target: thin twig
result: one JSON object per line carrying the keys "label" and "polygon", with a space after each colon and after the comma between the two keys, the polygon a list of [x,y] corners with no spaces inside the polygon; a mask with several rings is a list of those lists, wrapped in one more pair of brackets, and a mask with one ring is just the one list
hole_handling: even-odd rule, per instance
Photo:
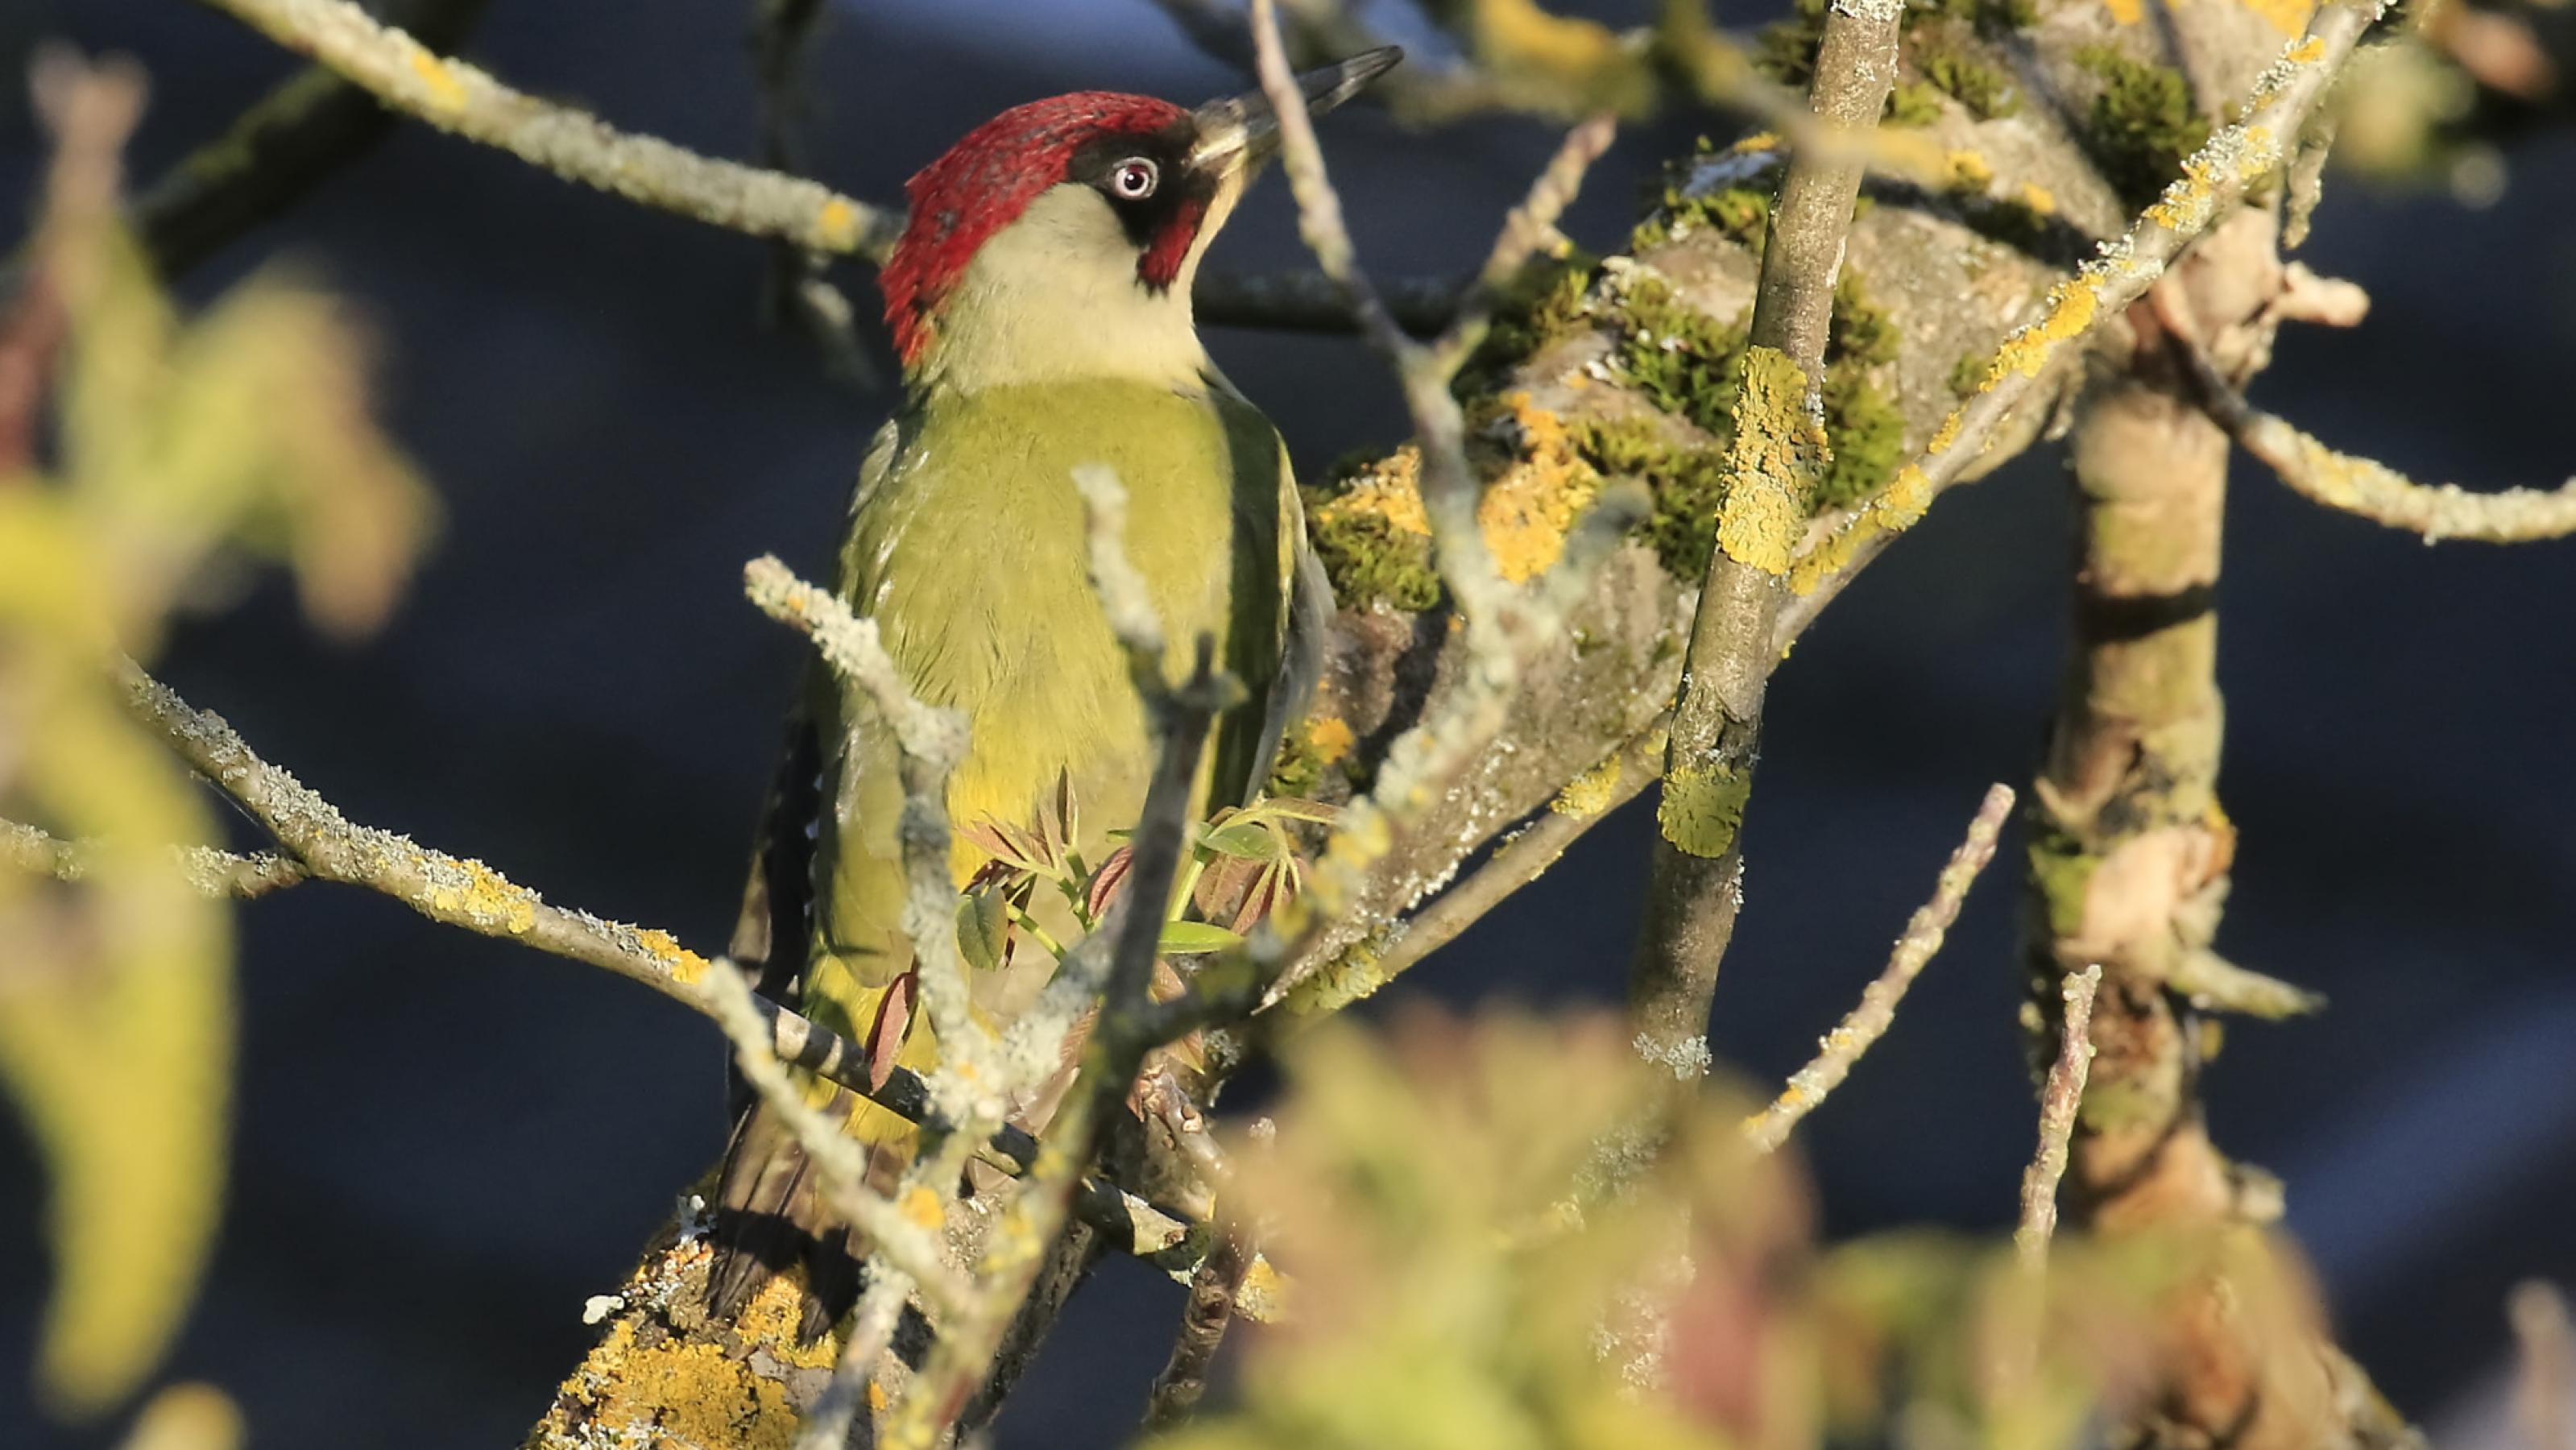
{"label": "thin twig", "polygon": [[[1629,1003],[1640,1051],[1657,1063],[1704,1062],[1706,1024],[1716,980],[1742,901],[1738,828],[1753,781],[1767,681],[1777,658],[1770,649],[1820,457],[1824,355],[1835,290],[1864,167],[1855,153],[1793,151],[1764,245],[1726,469],[1726,490],[1687,647],[1669,741],[1643,935],[1630,977]],[[1905,7],[1896,0],[1849,0],[1826,11],[1808,106],[1828,132],[1860,134],[1875,128],[1894,82],[1896,45]]]}
{"label": "thin twig", "polygon": [[2042,315],[2007,337],[1980,383],[1938,426],[1921,455],[1901,469],[1876,498],[1847,515],[1822,543],[1799,558],[1790,578],[1794,591],[1837,590],[1923,514],[1933,500],[1985,452],[2003,422],[2073,344],[2138,300],[2175,260],[2251,187],[2269,178],[2363,35],[2385,10],[2383,0],[2327,0],[2312,17],[2305,37],[2289,45],[2255,84],[2236,123],[2221,128],[2184,163],[2183,174],[2114,241],[2051,292]]}
{"label": "thin twig", "polygon": [[1491,327],[1494,310],[1507,285],[1555,232],[1555,222],[1573,202],[1590,167],[1606,152],[1617,134],[1615,118],[1605,114],[1590,118],[1571,129],[1529,190],[1523,203],[1508,213],[1485,262],[1451,322],[1433,346],[1432,365],[1448,376],[1453,376],[1485,338]]}
{"label": "thin twig", "polygon": [[2098,963],[2065,977],[2060,988],[2063,1003],[2061,1049],[2046,1078],[2042,1096],[2038,1149],[2022,1181],[2019,1222],[2014,1237],[2018,1259],[2027,1272],[2043,1269],[2057,1221],[2057,1189],[2068,1162],[2069,1144],[2094,1053],[2089,1034],[2092,1009],[2103,971]]}
{"label": "thin twig", "polygon": [[1162,676],[1166,644],[1145,577],[1135,568],[1125,549],[1127,494],[1114,469],[1101,463],[1073,468],[1072,477],[1086,517],[1086,575],[1112,633],[1126,656],[1131,684],[1150,712],[1158,711],[1169,688]]}
{"label": "thin twig", "polygon": [[1505,841],[1486,861],[1398,925],[1385,943],[1331,974],[1316,974],[1291,1000],[1291,1009],[1304,1016],[1331,1013],[1372,995],[1452,941],[1555,864],[1577,840],[1661,777],[1667,715],[1616,748],[1596,767],[1562,789],[1550,806]]}
{"label": "thin twig", "polygon": [[[173,847],[174,863],[191,888],[205,896],[253,899],[309,879],[306,870],[293,859],[275,852],[235,853],[201,845]],[[68,882],[82,881],[91,874],[104,848],[95,841],[66,841],[21,822],[0,819],[0,863]]]}
{"label": "thin twig", "polygon": [[799,1423],[795,1450],[841,1450],[850,1443],[852,1426],[865,1400],[879,1360],[888,1348],[914,1287],[910,1278],[888,1264],[871,1265],[871,1277],[856,1309],[829,1382]]}
{"label": "thin twig", "polygon": [[1217,1244],[1192,1278],[1180,1328],[1166,1365],[1152,1384],[1142,1428],[1149,1433],[1172,1429],[1187,1421],[1205,1392],[1207,1375],[1235,1315],[1235,1303],[1251,1261],[1242,1238],[1234,1231],[1221,1231]]}
{"label": "thin twig", "polygon": [[2203,408],[2250,455],[2264,463],[2289,489],[2320,505],[2422,536],[2426,543],[2456,540],[2492,543],[2536,542],[2576,535],[2576,477],[2553,490],[2515,488],[2476,493],[2452,484],[2426,485],[2411,480],[2373,460],[2339,452],[2273,414],[2255,408],[2220,372],[2202,349],[2186,342],[2177,349],[2190,366]]}
{"label": "thin twig", "polygon": [[[1338,286],[1318,270],[1265,273],[1201,272],[1191,294],[1194,314],[1199,324],[1354,334],[1359,326]],[[1434,278],[1399,278],[1380,284],[1390,314],[1407,333],[1421,338],[1436,335],[1456,318],[1462,291],[1458,281]]]}
{"label": "thin twig", "polygon": [[843,195],[810,180],[699,155],[654,137],[622,132],[581,111],[528,95],[461,61],[441,57],[404,32],[381,24],[350,0],[206,0],[286,47],[327,66],[393,108],[451,133],[499,148],[553,173],[644,204],[754,235],[778,238],[817,252],[882,258],[900,231],[900,216]]}
{"label": "thin twig", "polygon": [[[760,105],[761,163],[786,175],[811,175],[813,168],[805,137],[813,102],[805,81],[806,61],[827,13],[822,0],[755,0],[750,45]],[[866,392],[878,386],[878,376],[856,332],[856,308],[827,275],[827,256],[787,241],[774,242],[764,304],[773,319],[785,319],[813,345],[830,376]]]}
{"label": "thin twig", "polygon": [[1168,901],[1189,839],[1189,814],[1198,761],[1216,713],[1230,699],[1226,681],[1213,670],[1213,641],[1202,635],[1192,678],[1165,702],[1161,753],[1134,836],[1129,881],[1109,925],[1115,943],[1102,1004],[1074,1090],[1050,1128],[1028,1182],[994,1228],[977,1272],[983,1291],[944,1322],[929,1361],[880,1428],[878,1443],[888,1450],[929,1450],[965,1409],[1071,1209],[1080,1173],[1096,1154],[1102,1134],[1153,1045],[1150,985],[1164,920],[1152,904]]}
{"label": "thin twig", "polygon": [[1939,874],[1933,896],[1912,915],[1882,974],[1865,989],[1861,1001],[1821,1043],[1817,1056],[1791,1076],[1783,1092],[1763,1111],[1745,1122],[1744,1132],[1760,1152],[1774,1152],[1807,1114],[1843,1082],[1856,1062],[1892,1025],[1896,1009],[1913,981],[1941,947],[1970,887],[1991,859],[2016,793],[2000,782],[1989,789],[1962,842]]}

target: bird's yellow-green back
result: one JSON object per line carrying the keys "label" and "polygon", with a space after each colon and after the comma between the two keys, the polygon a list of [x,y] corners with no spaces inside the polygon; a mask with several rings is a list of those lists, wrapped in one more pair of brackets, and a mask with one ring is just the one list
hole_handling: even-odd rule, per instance
{"label": "bird's yellow-green back", "polygon": [[[888,649],[921,699],[963,712],[973,728],[971,747],[948,792],[951,822],[1029,825],[1061,776],[1069,776],[1095,839],[1080,844],[1098,861],[1101,830],[1133,824],[1152,760],[1142,711],[1087,575],[1085,520],[1071,471],[1088,464],[1108,464],[1131,492],[1124,549],[1144,579],[1170,648],[1167,672],[1183,671],[1197,636],[1214,636],[1221,664],[1246,686],[1251,701],[1220,724],[1207,777],[1214,801],[1233,804],[1257,784],[1266,704],[1280,669],[1293,560],[1295,501],[1278,436],[1264,417],[1220,385],[1187,392],[1122,378],[990,388],[935,410],[909,410],[882,434],[862,481],[840,565],[840,589],[856,611],[877,621]],[[904,957],[899,928],[901,880],[894,830],[901,796],[882,731],[864,731],[839,771],[817,882],[819,947],[864,983],[881,983]],[[826,681],[835,718],[864,719],[868,704]],[[982,862],[960,842],[960,880]]]}

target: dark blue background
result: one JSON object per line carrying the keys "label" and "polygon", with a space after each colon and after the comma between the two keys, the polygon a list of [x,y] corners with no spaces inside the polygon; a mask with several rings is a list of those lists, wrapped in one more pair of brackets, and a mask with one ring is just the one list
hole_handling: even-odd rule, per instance
{"label": "dark blue background", "polygon": [[[739,564],[765,550],[820,568],[862,443],[885,404],[834,389],[797,345],[756,325],[759,246],[567,186],[495,153],[408,127],[378,154],[189,280],[194,295],[283,256],[361,300],[386,345],[385,413],[446,501],[445,534],[392,629],[357,649],[318,644],[275,583],[177,637],[167,673],[356,817],[484,858],[559,901],[721,942],[798,645],[740,602]],[[2223,601],[2229,808],[2244,836],[2223,946],[2237,959],[2331,993],[2323,1018],[2235,1030],[2207,1085],[2221,1143],[2279,1172],[2348,1342],[2411,1414],[2435,1417],[2504,1352],[2503,1289],[2523,1274],[2576,1278],[2576,903],[2569,812],[2576,804],[2576,546],[2437,548],[2316,510],[2240,467]],[[241,1398],[261,1446],[513,1444],[587,1343],[582,1300],[610,1288],[721,1136],[718,1038],[687,1011],[592,970],[442,928],[362,893],[308,886],[243,909],[245,1029],[234,1187],[218,1261],[168,1373],[213,1379]],[[1791,1069],[1871,975],[1988,781],[2026,779],[2053,696],[2061,650],[2067,513],[2054,459],[2030,459],[1953,498],[1827,617],[1780,676],[1751,836],[1750,906],[1717,1003],[1720,1054],[1764,1080]],[[2261,398],[2334,442],[2471,486],[2554,483],[2576,465],[2568,405],[2576,337],[2576,147],[2557,137],[2515,153],[2512,188],[2490,212],[2333,184],[2306,260],[2369,286],[2377,308],[2359,333],[2288,335]],[[2003,1226],[2030,1143],[2008,863],[1981,890],[1891,1035],[1804,1133],[1836,1235],[1907,1221]],[[845,4],[818,56],[821,172],[876,199],[979,118],[1044,92],[1109,85],[1193,99],[1238,87],[1137,0]],[[704,150],[745,155],[755,130],[739,4],[502,0],[468,52],[516,83]],[[1420,137],[1359,111],[1326,130],[1366,258],[1387,273],[1449,270],[1476,256],[1553,141],[1538,124],[1496,120]],[[1617,990],[1649,836],[1635,808],[1393,995],[1601,1002]],[[37,0],[0,13],[0,64],[38,33],[140,55],[158,87],[136,162],[150,176],[287,70],[283,54],[182,0]],[[1178,1292],[1124,1262],[1105,1271],[1001,1428],[1006,1444],[1106,1445],[1123,1438],[1167,1343]],[[1310,465],[1403,433],[1392,388],[1348,340],[1219,332],[1212,347]],[[13,1129],[0,1132],[0,1443],[107,1444],[34,1421],[24,1379],[44,1280],[34,1163]],[[1622,140],[1568,225],[1595,244],[1621,236],[1642,176],[1691,134],[1684,120]],[[1228,267],[1299,261],[1282,189],[1267,187],[1217,251]],[[33,141],[18,102],[0,108],[0,196],[27,196]]]}

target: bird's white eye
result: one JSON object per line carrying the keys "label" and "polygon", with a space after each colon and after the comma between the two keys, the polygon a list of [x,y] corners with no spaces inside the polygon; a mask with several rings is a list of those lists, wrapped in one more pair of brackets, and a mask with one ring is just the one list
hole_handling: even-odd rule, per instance
{"label": "bird's white eye", "polygon": [[1122,160],[1111,170],[1108,180],[1109,188],[1113,195],[1123,200],[1141,200],[1151,196],[1157,187],[1159,176],[1158,168],[1152,160],[1139,157]]}

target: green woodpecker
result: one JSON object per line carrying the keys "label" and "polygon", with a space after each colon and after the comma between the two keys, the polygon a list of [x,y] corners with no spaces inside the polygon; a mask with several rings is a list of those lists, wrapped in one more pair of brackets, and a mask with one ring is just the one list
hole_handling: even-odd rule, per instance
{"label": "green woodpecker", "polygon": [[[1144,577],[1179,670],[1203,633],[1250,698],[1217,724],[1202,806],[1244,802],[1264,782],[1280,736],[1311,682],[1331,594],[1310,550],[1279,434],[1221,375],[1198,340],[1189,298],[1201,257],[1277,139],[1277,117],[1259,92],[1189,110],[1144,96],[1089,91],[1028,103],[979,126],[908,182],[909,222],[879,279],[906,397],[865,458],[838,561],[838,593],[877,626],[915,694],[966,714],[972,747],[947,788],[951,821],[1030,825],[1065,780],[1079,805],[1084,859],[1098,863],[1140,810],[1153,756],[1145,719],[1088,578],[1085,521],[1072,470],[1093,463],[1111,466],[1130,496],[1125,552]],[[938,1060],[901,924],[904,884],[897,833],[902,797],[891,736],[861,693],[813,668],[790,733],[732,954],[759,967],[762,988],[865,1048],[879,1082],[893,1065],[926,1071]],[[711,1306],[730,1317],[773,1275],[801,1261],[807,1270],[803,1333],[814,1337],[847,1310],[861,1249],[819,1204],[809,1162],[785,1127],[756,1103],[740,1102],[719,1185]],[[818,1081],[809,1092],[865,1143],[884,1187],[912,1156],[913,1125],[846,1090]],[[1310,112],[1334,107],[1400,58],[1385,48],[1300,77]],[[1006,1014],[1038,984],[978,983],[978,1004]],[[952,865],[961,884],[985,862],[961,837]]]}

